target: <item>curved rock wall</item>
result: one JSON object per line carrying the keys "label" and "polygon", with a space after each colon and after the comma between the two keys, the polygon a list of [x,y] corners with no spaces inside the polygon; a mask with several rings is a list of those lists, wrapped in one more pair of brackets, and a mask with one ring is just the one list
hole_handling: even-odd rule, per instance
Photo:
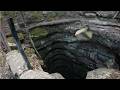
{"label": "curved rock wall", "polygon": [[[107,20],[105,19],[87,18],[83,17],[81,18],[83,19],[79,18],[80,20],[70,23],[65,24],[67,23],[56,25],[47,25],[42,27],[37,26],[37,27],[32,29],[31,32],[31,36],[35,46],[40,55],[41,55],[44,62],[47,67],[48,72],[52,73],[53,72],[58,72],[62,74],[65,78],[85,78],[88,71],[91,70],[102,67],[110,68],[114,68],[118,69],[120,67],[118,66],[119,62],[118,59],[119,61],[120,45],[120,31],[119,24],[118,22],[111,19]],[[78,40],[75,35],[75,33],[77,30],[81,30],[81,28],[86,26],[86,24],[89,28],[87,30],[92,32],[92,38],[86,41],[82,40]]]}

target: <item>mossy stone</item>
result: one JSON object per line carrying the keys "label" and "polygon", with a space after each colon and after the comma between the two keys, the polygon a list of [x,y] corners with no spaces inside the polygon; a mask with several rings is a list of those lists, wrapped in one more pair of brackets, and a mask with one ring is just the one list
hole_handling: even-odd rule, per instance
{"label": "mossy stone", "polygon": [[31,33],[31,37],[33,38],[37,38],[37,37],[41,38],[47,36],[48,35],[48,31],[44,28],[36,28],[32,30]]}

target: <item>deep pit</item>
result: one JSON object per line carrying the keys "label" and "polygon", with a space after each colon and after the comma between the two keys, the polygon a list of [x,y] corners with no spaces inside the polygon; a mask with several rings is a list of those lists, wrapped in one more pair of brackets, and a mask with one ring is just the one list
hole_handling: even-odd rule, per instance
{"label": "deep pit", "polygon": [[[31,38],[38,53],[39,53],[43,60],[45,65],[46,65],[46,71],[50,73],[60,72],[66,79],[84,79],[86,76],[88,71],[93,70],[100,67],[113,68],[117,69],[119,68],[118,65],[115,60],[116,60],[115,54],[111,52],[109,48],[105,47],[97,42],[94,42],[95,39],[98,38],[98,40],[104,39],[97,36],[98,35],[93,35],[92,39],[86,41],[82,40],[78,40],[75,36],[75,32],[78,25],[74,25],[77,23],[72,23],[68,25],[67,24],[59,25],[37,27],[31,30],[30,32]],[[75,26],[77,27],[72,27]]]}
{"label": "deep pit", "polygon": [[[92,70],[98,68],[102,67],[119,69],[120,63],[120,34],[119,15],[120,17],[119,11],[117,15],[118,16],[114,15],[118,11],[52,11],[44,12],[42,15],[42,11],[33,11],[35,12],[28,11],[23,12],[25,16],[25,22],[21,22],[22,19],[21,16],[19,17],[20,13],[23,13],[18,11],[17,10],[18,18],[17,20],[14,16],[16,27],[17,25],[19,26],[15,28],[18,30],[25,30],[25,23],[26,23],[30,32],[30,39],[33,46],[35,50],[37,55],[41,57],[44,63],[43,69],[47,72],[51,73],[58,72],[62,74],[65,78],[70,79],[81,79],[86,78],[87,72]],[[86,25],[87,25],[89,30],[91,30],[90,32],[86,30],[86,33],[81,34],[79,38],[75,36],[76,31],[78,31]],[[63,21],[71,21],[71,19],[79,19],[74,22],[61,24],[60,22]],[[84,36],[87,33],[88,37]],[[52,24],[56,22],[57,20],[57,24]],[[9,13],[13,13],[11,10]],[[33,24],[34,28],[31,28]],[[92,34],[89,33],[92,31]],[[18,19],[21,18],[20,20]]]}

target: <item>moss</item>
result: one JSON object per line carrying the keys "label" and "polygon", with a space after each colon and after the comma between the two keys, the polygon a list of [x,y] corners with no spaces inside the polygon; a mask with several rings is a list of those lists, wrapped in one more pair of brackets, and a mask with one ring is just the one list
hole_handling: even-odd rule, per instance
{"label": "moss", "polygon": [[44,18],[44,17],[41,12],[37,11],[32,11],[32,15],[31,15],[34,21],[35,20],[40,20]]}
{"label": "moss", "polygon": [[12,37],[8,37],[7,40],[9,43],[15,43],[14,38]]}
{"label": "moss", "polygon": [[24,34],[20,33],[18,33],[18,36],[20,40],[23,40],[24,38]]}
{"label": "moss", "polygon": [[[11,37],[13,36],[9,37],[8,36],[7,41],[11,43],[15,43],[15,41],[13,37]],[[20,40],[24,40],[24,34],[20,33],[18,33],[18,36]]]}
{"label": "moss", "polygon": [[32,48],[26,48],[25,51],[26,55],[30,57],[33,53],[35,53],[34,49]]}
{"label": "moss", "polygon": [[36,20],[47,19],[45,20],[51,21],[56,19],[62,16],[64,16],[64,12],[60,11],[61,12],[55,11],[57,12],[50,12],[45,15],[41,12],[39,11],[32,11],[32,18]]}
{"label": "moss", "polygon": [[65,13],[64,11],[58,11],[56,12],[57,16],[58,17],[64,17]]}
{"label": "moss", "polygon": [[55,19],[56,17],[56,13],[54,12],[50,12],[47,16],[48,21],[56,20]]}
{"label": "moss", "polygon": [[16,22],[16,18],[18,14],[18,11],[2,11],[2,16],[5,17],[12,17],[15,22]]}
{"label": "moss", "polygon": [[32,30],[31,33],[32,38],[37,38],[37,37],[41,38],[47,36],[48,35],[48,31],[44,28],[36,28]]}

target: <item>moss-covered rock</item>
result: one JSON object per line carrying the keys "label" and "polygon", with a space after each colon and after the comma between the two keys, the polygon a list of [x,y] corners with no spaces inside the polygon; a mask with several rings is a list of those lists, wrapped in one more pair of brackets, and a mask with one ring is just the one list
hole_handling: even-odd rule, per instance
{"label": "moss-covered rock", "polygon": [[31,16],[33,20],[37,20],[38,21],[43,19],[44,17],[40,11],[32,11],[31,14]]}
{"label": "moss-covered rock", "polygon": [[[7,41],[11,43],[15,43],[15,41],[13,37],[11,36],[9,37],[7,37]],[[19,36],[20,41],[23,40],[24,40],[24,34],[20,33],[18,33],[18,38]]]}
{"label": "moss-covered rock", "polygon": [[32,30],[31,33],[31,37],[34,38],[39,38],[37,37],[41,38],[44,37],[48,35],[48,31],[44,28],[36,28]]}

